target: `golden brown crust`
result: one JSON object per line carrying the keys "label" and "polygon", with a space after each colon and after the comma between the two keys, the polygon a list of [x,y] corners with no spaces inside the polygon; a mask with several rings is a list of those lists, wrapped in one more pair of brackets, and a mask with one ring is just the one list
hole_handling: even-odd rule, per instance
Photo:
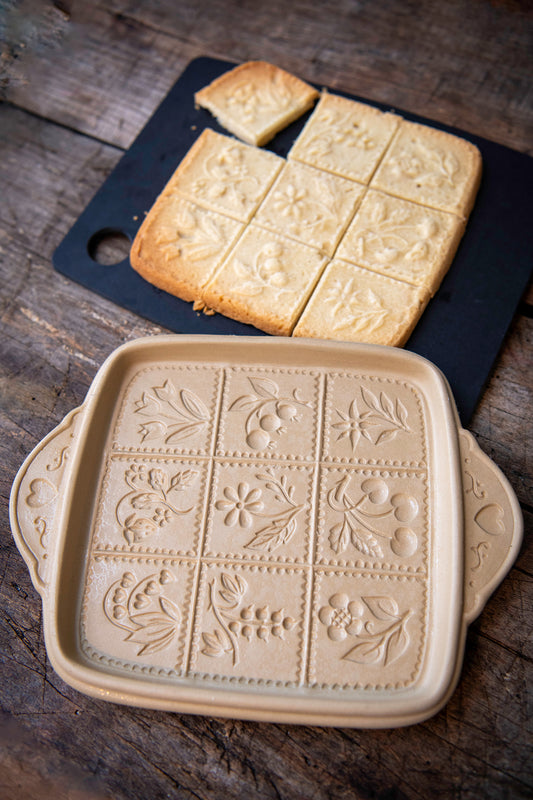
{"label": "golden brown crust", "polygon": [[195,94],[196,104],[210,111],[223,127],[248,143],[258,146],[262,146],[272,139],[274,135],[310,109],[318,96],[317,90],[295,76],[267,62],[261,61],[252,61],[243,64],[225,73]]}
{"label": "golden brown crust", "polygon": [[[141,226],[131,250],[131,265],[148,281],[171,294],[272,334],[344,339],[402,346],[451,265],[481,179],[481,157],[477,148],[464,140],[326,92],[285,161],[276,155],[207,129],[201,134],[174,173]],[[279,73],[276,67],[255,61],[232,71],[231,81],[241,81],[251,71],[263,77]],[[205,90],[224,86],[228,73]]]}

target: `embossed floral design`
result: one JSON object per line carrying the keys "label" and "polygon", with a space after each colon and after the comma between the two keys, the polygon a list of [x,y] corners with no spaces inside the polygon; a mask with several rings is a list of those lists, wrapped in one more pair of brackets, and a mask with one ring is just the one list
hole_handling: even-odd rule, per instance
{"label": "embossed floral design", "polygon": [[410,149],[406,148],[395,157],[390,160],[390,167],[392,175],[397,178],[408,178],[419,186],[427,186],[433,188],[445,186],[456,187],[456,176],[459,170],[459,162],[450,152],[442,153],[419,142]]}
{"label": "embossed floral design", "polygon": [[209,413],[205,405],[196,394],[187,388],[177,389],[171,381],[167,379],[161,386],[152,387],[151,392],[143,392],[142,398],[135,402],[135,413],[149,420],[140,426],[141,442],[151,441],[160,438],[167,444],[174,444],[195,435],[206,427],[209,421]]}
{"label": "embossed floral design", "polygon": [[193,508],[180,509],[170,500],[171,493],[184,491],[190,487],[197,478],[198,472],[192,469],[183,469],[169,476],[165,470],[158,468],[149,469],[143,464],[139,465],[133,464],[127,470],[124,477],[126,483],[130,490],[122,497],[117,505],[115,515],[124,537],[130,545],[141,541],[146,537],[156,533],[176,517],[189,513]]}
{"label": "embossed floral design", "polygon": [[171,600],[164,596],[164,587],[174,581],[172,574],[164,569],[157,573],[152,574],[137,582],[135,575],[129,571],[124,572],[121,578],[113,583],[106,593],[103,603],[104,612],[108,620],[115,626],[127,632],[124,640],[140,645],[136,655],[150,655],[167,647],[174,639],[178,632],[182,614],[179,609]]}
{"label": "embossed floral design", "polygon": [[388,312],[378,295],[370,289],[357,289],[355,279],[351,278],[346,281],[335,280],[324,300],[333,307],[331,315],[333,321],[332,327],[335,332],[349,327],[355,332],[365,331],[368,335],[378,329],[386,318]]}
{"label": "embossed floral design", "polygon": [[290,105],[293,100],[293,94],[287,85],[281,80],[280,75],[276,75],[267,82],[263,80],[258,87],[253,81],[247,80],[234,87],[226,102],[229,107],[241,116],[245,123],[252,123],[256,121],[257,117],[270,111],[275,112],[282,111]]}
{"label": "embossed floral design", "polygon": [[243,149],[236,145],[230,145],[208,157],[204,164],[204,174],[196,179],[193,183],[192,189],[194,194],[202,195],[213,201],[223,199],[231,205],[243,209],[249,201],[250,193],[255,193],[259,185],[259,178],[251,173],[245,161]]}
{"label": "embossed floral design", "polygon": [[[361,493],[357,500],[352,499],[346,492],[352,476],[346,475],[327,493],[327,502],[333,511],[342,513],[342,520],[330,528],[329,542],[332,550],[337,554],[344,552],[350,544],[358,551],[370,557],[383,557],[383,550],[379,540],[389,540],[391,548],[396,555],[406,557],[412,555],[418,547],[417,535],[404,523],[410,523],[418,516],[419,504],[414,496],[399,491],[390,497],[389,488],[381,478],[367,478],[361,484]],[[393,533],[379,526],[379,521],[387,518],[395,519],[395,527]],[[396,522],[403,523],[396,527]]]}
{"label": "embossed floral design", "polygon": [[240,527],[250,527],[252,523],[252,514],[262,511],[264,504],[260,499],[261,495],[261,490],[257,488],[250,490],[249,485],[245,482],[240,482],[236,490],[231,487],[226,487],[223,492],[225,498],[216,502],[215,506],[218,510],[227,511],[224,521],[225,525],[232,527],[238,522]]}
{"label": "embossed floral design", "polygon": [[275,191],[273,197],[275,210],[283,216],[299,221],[305,216],[306,208],[308,204],[308,192],[304,189],[298,189],[294,184],[290,183],[281,190]]}
{"label": "embossed floral design", "polygon": [[428,216],[421,220],[414,220],[411,213],[406,210],[395,208],[391,210],[386,202],[376,202],[370,216],[369,225],[358,232],[355,243],[355,255],[362,259],[371,258],[382,264],[395,262],[402,258],[408,261],[421,262],[429,255],[432,240],[437,235],[439,228],[435,219]]}
{"label": "embossed floral design", "polygon": [[401,615],[394,598],[387,596],[363,596],[359,599],[350,601],[345,593],[336,593],[329,598],[329,604],[321,608],[318,615],[321,623],[327,626],[327,635],[333,642],[339,642],[351,635],[358,640],[357,644],[341,656],[342,659],[368,665],[381,663],[384,667],[391,664],[404,653],[409,643],[409,636],[406,630],[406,624],[412,612],[408,610]]}
{"label": "embossed floral design", "polygon": [[285,474],[279,480],[271,469],[266,469],[264,473],[258,473],[255,478],[264,483],[264,488],[273,494],[273,499],[277,506],[282,506],[278,511],[274,509],[264,513],[264,503],[262,499],[262,489],[258,488],[251,489],[246,482],[240,482],[236,490],[227,486],[223,491],[224,499],[217,501],[215,507],[220,511],[228,510],[223,522],[228,526],[233,526],[238,522],[241,528],[251,527],[255,519],[269,519],[268,524],[255,532],[245,547],[270,553],[278,547],[289,542],[296,530],[297,525],[295,517],[304,509],[305,505],[296,503],[294,499],[294,486],[289,485]]}
{"label": "embossed floral design", "polygon": [[349,635],[356,636],[362,629],[362,622],[363,608],[361,602],[357,600],[350,601],[348,597],[345,593],[338,593],[333,595],[329,599],[329,605],[322,607],[319,611],[319,618],[320,622],[327,626],[327,635],[333,641],[342,641]]}
{"label": "embossed floral design", "polygon": [[311,157],[319,159],[329,155],[338,145],[345,149],[352,148],[367,151],[375,148],[376,144],[367,127],[362,123],[358,123],[345,115],[331,109],[321,113],[320,125],[315,134],[311,136],[306,144],[306,150]]}
{"label": "embossed floral design", "polygon": [[221,224],[214,218],[206,213],[200,213],[196,214],[181,205],[176,216],[174,230],[170,233],[166,233],[158,237],[157,242],[170,257],[183,255],[191,261],[198,261],[218,256],[225,249],[227,242],[227,237]]}
{"label": "embossed floral design", "polygon": [[284,247],[279,241],[271,241],[264,245],[250,262],[245,262],[237,258],[233,259],[234,269],[241,281],[235,289],[237,293],[246,296],[255,296],[262,293],[266,289],[274,289],[278,292],[291,292],[295,291],[288,285],[289,280],[284,261]]}
{"label": "embossed floral design", "polygon": [[363,410],[359,411],[356,398],[352,400],[347,413],[342,412],[336,408],[336,414],[341,420],[332,424],[332,428],[339,432],[337,441],[348,438],[354,453],[361,437],[375,445],[391,440],[401,431],[412,433],[407,423],[408,416],[406,408],[398,397],[394,402],[386,393],[381,392],[378,398],[372,391],[364,387],[360,387]]}
{"label": "embossed floral design", "polygon": [[231,653],[233,666],[238,664],[240,656],[240,640],[244,639],[250,644],[255,638],[267,643],[271,636],[280,639],[296,625],[296,620],[285,614],[283,607],[272,612],[268,606],[258,606],[253,603],[244,607],[244,598],[248,590],[248,585],[245,579],[240,576],[221,572],[220,579],[221,589],[215,577],[209,585],[209,601],[208,610],[212,612],[219,626],[210,633],[202,632],[203,648],[201,652],[209,657],[220,657]]}
{"label": "embossed floral design", "polygon": [[255,394],[240,395],[229,407],[229,412],[242,411],[248,411],[245,426],[246,442],[247,446],[254,450],[264,450],[273,446],[272,438],[285,432],[287,424],[301,420],[299,409],[305,407],[310,408],[311,404],[298,396],[298,387],[288,396],[281,396],[279,386],[271,379],[259,377],[247,378]]}

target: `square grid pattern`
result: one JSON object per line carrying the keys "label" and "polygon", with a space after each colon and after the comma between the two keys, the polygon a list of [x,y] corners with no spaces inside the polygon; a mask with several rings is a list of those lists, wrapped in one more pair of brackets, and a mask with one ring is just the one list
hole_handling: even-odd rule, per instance
{"label": "square grid pattern", "polygon": [[89,660],[136,673],[250,686],[327,687],[368,690],[412,686],[420,670],[427,624],[428,516],[428,464],[424,418],[419,390],[405,381],[309,368],[168,364],[139,369],[123,392],[102,477],[89,551],[81,621],[82,648]]}

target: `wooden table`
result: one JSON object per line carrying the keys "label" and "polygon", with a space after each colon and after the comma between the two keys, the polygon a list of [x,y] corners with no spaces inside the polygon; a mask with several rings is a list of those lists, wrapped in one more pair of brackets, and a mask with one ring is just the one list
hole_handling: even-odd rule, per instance
{"label": "wooden table", "polygon": [[90,2],[18,0],[1,4],[0,21],[5,39],[1,57],[0,260],[0,415],[1,487],[0,590],[1,648],[0,795],[5,798],[275,798],[494,798],[524,798],[533,796],[533,767],[531,725],[533,524],[531,443],[533,439],[532,292],[523,298],[470,427],[483,448],[507,474],[523,506],[526,539],[515,566],[469,631],[462,679],[448,706],[428,722],[401,730],[363,731],[248,723],[133,709],[87,698],[61,682],[47,661],[42,632],[41,603],[10,534],[8,502],[12,481],[25,455],[71,409],[80,404],[100,364],[120,343],[162,330],[60,276],[51,267],[52,252],[190,60],[203,54],[239,62],[262,57],[309,80],[398,107],[488,138],[519,151],[531,153],[533,126],[531,95],[533,10],[520,0],[456,0],[415,3],[400,0],[316,2],[184,0]]}

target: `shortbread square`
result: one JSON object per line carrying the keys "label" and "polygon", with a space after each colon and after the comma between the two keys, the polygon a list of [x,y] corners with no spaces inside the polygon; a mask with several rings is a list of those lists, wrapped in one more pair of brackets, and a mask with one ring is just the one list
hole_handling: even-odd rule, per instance
{"label": "shortbread square", "polygon": [[451,263],[464,230],[464,222],[455,215],[420,205],[369,189],[336,252],[337,257],[387,276],[403,280],[415,285],[425,287],[433,295],[438,288]]}
{"label": "shortbread square", "polygon": [[220,268],[202,292],[202,299],[207,306],[238,321],[250,324],[268,333],[289,336],[327,261],[317,250],[254,225],[250,225]]}
{"label": "shortbread square", "polygon": [[293,336],[330,339],[397,346],[403,346],[427,304],[429,293],[423,289],[355,266],[346,262],[336,259],[329,263],[293,332]]}
{"label": "shortbread square", "polygon": [[245,63],[225,73],[195,94],[195,102],[200,106],[209,110],[224,128],[250,144],[262,146],[272,139],[277,132],[287,126],[312,107],[319,94],[317,90],[295,76],[267,62],[255,61]]}
{"label": "shortbread square", "polygon": [[187,301],[194,301],[199,297],[199,291],[222,261],[246,225],[235,220],[208,210],[189,201],[175,193],[165,192],[157,201],[143,223],[135,239],[130,256],[132,267],[148,281],[158,287]]}
{"label": "shortbread square", "polygon": [[482,167],[481,156],[477,147],[466,140],[428,126],[403,121],[396,136],[372,180],[372,187],[418,203],[453,213],[466,218],[472,209],[480,181]]}
{"label": "shortbread square", "polygon": [[369,182],[381,158],[399,125],[401,118],[391,113],[384,113],[371,106],[324,92],[314,111],[289,152],[289,159],[300,161],[343,177],[365,183]]}
{"label": "shortbread square", "polygon": [[283,159],[272,153],[248,145],[206,128],[187,153],[167,185],[165,191],[176,191],[199,204],[242,222],[248,222],[256,210],[284,163]]}
{"label": "shortbread square", "polygon": [[327,255],[332,255],[358,204],[365,190],[364,186],[297,162],[287,162],[256,213],[254,222],[315,247]]}

